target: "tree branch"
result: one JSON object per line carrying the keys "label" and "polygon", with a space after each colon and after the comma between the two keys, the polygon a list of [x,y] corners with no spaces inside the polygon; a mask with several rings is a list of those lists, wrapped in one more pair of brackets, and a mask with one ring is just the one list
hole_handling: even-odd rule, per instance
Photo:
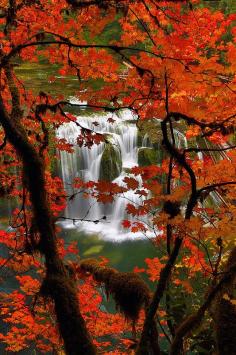
{"label": "tree branch", "polygon": [[[178,355],[180,354],[183,342],[183,338],[190,334],[192,330],[198,326],[201,322],[207,310],[212,304],[212,303],[220,292],[228,285],[232,284],[236,276],[236,264],[232,264],[229,268],[216,286],[210,290],[206,297],[206,300],[196,313],[193,314],[184,320],[178,328],[175,337],[171,346],[170,355]],[[236,254],[236,248],[234,248],[230,255],[229,260],[234,259]]]}
{"label": "tree branch", "polygon": [[[171,60],[176,61],[180,63],[185,66],[185,58],[177,58],[168,56],[164,56],[160,54],[155,53],[151,51],[139,48],[135,48],[126,46],[108,45],[90,44],[78,44],[71,42],[69,39],[65,38],[62,40],[57,40],[59,41],[54,40],[36,41],[25,43],[14,47],[10,52],[10,53],[3,57],[1,60],[0,68],[4,66],[8,63],[10,59],[20,52],[21,50],[32,46],[54,45],[64,45],[80,49],[96,48],[99,49],[107,49],[115,52],[120,54],[124,51],[128,50],[129,51],[146,53],[157,58],[165,60]],[[62,38],[64,37],[56,34],[52,34],[57,37]],[[37,35],[33,36],[32,38],[37,36]]]}
{"label": "tree branch", "polygon": [[82,353],[90,355],[94,355],[95,351],[78,306],[77,293],[74,282],[70,278],[64,265],[58,254],[55,230],[51,211],[48,202],[45,177],[45,168],[41,157],[34,147],[29,141],[25,130],[20,121],[23,114],[19,106],[19,98],[16,87],[12,81],[12,75],[8,68],[6,68],[6,74],[12,98],[12,113],[9,115],[0,96],[0,121],[4,129],[7,138],[9,142],[15,149],[22,161],[23,165],[23,172],[25,179],[25,185],[29,192],[35,220],[40,237],[40,241],[38,248],[45,258],[46,276],[42,285],[41,291],[44,296],[51,297],[55,304],[55,311],[57,318],[59,329],[65,344],[65,350],[68,355],[78,355]]}

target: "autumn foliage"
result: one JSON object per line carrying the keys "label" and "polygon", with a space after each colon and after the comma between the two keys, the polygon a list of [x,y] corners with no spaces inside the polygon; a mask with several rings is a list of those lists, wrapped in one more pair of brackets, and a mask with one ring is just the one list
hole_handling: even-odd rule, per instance
{"label": "autumn foliage", "polygon": [[[235,14],[228,14],[208,8],[200,1],[161,1],[149,0],[89,1],[8,0],[0,2],[0,155],[0,199],[16,204],[9,221],[4,220],[0,231],[2,283],[0,297],[1,332],[0,339],[6,351],[15,352],[30,348],[40,353],[75,354],[183,354],[235,354],[236,311],[235,305],[236,252],[235,243],[236,221],[236,156],[235,143],[236,43]],[[84,181],[78,177],[73,183],[76,191],[101,203],[111,204],[115,198],[131,190],[140,198],[140,203],[135,205],[129,202],[126,207],[129,218],[121,222],[121,227],[135,233],[140,232],[147,236],[155,246],[158,255],[153,259],[146,257],[146,268],[138,268],[122,273],[111,268],[105,259],[81,261],[76,241],[69,244],[59,237],[60,232],[59,221],[68,202],[73,196],[68,196],[61,180],[52,168],[61,151],[73,152],[73,145],[54,133],[62,124],[73,122],[81,129],[76,144],[90,148],[106,141],[107,137],[83,126],[72,109],[83,110],[85,106],[97,112],[110,113],[109,123],[113,124],[115,113],[125,109],[132,111],[138,127],[147,121],[159,129],[160,137],[158,143],[164,154],[161,164],[132,168],[121,184],[105,181]],[[50,92],[44,86],[39,90],[29,89],[17,74],[17,68],[24,63],[48,63],[55,73],[47,79],[52,83],[61,78],[61,94]],[[71,103],[63,91],[63,80],[68,77],[76,78],[78,85],[73,95],[86,104]],[[117,312],[108,313],[102,305],[106,294],[116,300]],[[12,292],[3,290],[8,274],[15,276],[18,288]],[[143,274],[149,278],[153,293],[142,279]],[[109,34],[110,25],[115,25],[116,33]],[[182,144],[178,139],[176,132],[181,132]]]}

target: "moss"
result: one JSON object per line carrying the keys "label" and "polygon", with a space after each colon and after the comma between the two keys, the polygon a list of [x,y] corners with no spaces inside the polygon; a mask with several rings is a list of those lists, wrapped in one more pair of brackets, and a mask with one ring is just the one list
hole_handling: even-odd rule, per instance
{"label": "moss", "polygon": [[[96,351],[89,334],[86,329],[86,324],[78,308],[78,301],[74,281],[70,277],[66,271],[64,274],[59,274],[51,275],[47,274],[41,286],[41,294],[47,299],[54,299],[54,305],[60,332],[63,336],[69,338],[69,342],[65,344],[65,354],[82,354],[95,355]],[[78,310],[78,312],[73,312],[74,308]],[[77,327],[73,329],[73,325]],[[66,315],[70,315],[70,318]]]}
{"label": "moss", "polygon": [[101,180],[112,181],[119,176],[122,169],[122,163],[120,151],[111,143],[107,143],[105,147],[104,151],[102,155],[100,169],[100,178]]}
{"label": "moss", "polygon": [[162,136],[160,122],[159,122],[156,120],[152,119],[149,120],[139,121],[138,124],[139,133],[138,134],[138,144],[139,142],[141,147],[142,143],[142,140],[145,136],[147,134],[151,143],[154,144],[158,144],[160,145],[162,140]]}
{"label": "moss", "polygon": [[92,273],[94,269],[98,264],[98,262],[94,259],[90,258],[92,259],[87,259],[83,260],[80,264],[80,267],[81,271],[90,272]]}
{"label": "moss", "polygon": [[156,165],[158,162],[158,151],[154,150],[156,149],[148,148],[139,148],[138,153],[138,162],[139,166],[143,166]]}
{"label": "moss", "polygon": [[[139,146],[138,161],[140,166],[146,166],[156,164],[161,164],[161,163],[167,154],[165,150],[162,145],[162,141],[163,139],[161,130],[161,126],[159,121],[154,119],[150,120],[138,121],[138,148]],[[143,147],[143,143],[145,146],[147,147]]]}
{"label": "moss", "polygon": [[146,309],[149,304],[150,300],[150,291],[148,287],[145,282],[141,279],[139,275],[131,272],[119,272],[113,268],[101,266],[95,259],[84,259],[80,264],[80,268],[83,273],[88,274],[92,274],[94,279],[98,282],[105,285],[106,292],[108,296],[111,295],[115,302],[118,310],[123,313],[126,318],[134,322],[138,319],[140,310],[143,306]]}
{"label": "moss", "polygon": [[135,321],[138,319],[139,313],[142,307],[147,305],[149,301],[150,297],[150,293],[148,287],[138,275],[130,272],[125,273],[117,273],[113,274],[110,278],[109,283],[106,287],[108,292],[112,295],[118,308],[120,312],[124,314],[126,318]]}
{"label": "moss", "polygon": [[55,140],[55,129],[54,131],[53,127],[50,126],[48,127],[49,139],[49,147],[50,165],[50,171],[53,177],[54,176],[58,176],[59,166],[59,161],[57,155]]}
{"label": "moss", "polygon": [[137,145],[138,147],[142,147],[142,143],[144,138],[143,133],[139,130],[138,129],[137,136]]}

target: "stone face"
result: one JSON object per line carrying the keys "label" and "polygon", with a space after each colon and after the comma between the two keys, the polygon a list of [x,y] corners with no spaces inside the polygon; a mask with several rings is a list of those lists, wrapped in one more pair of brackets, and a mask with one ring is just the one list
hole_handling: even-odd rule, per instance
{"label": "stone face", "polygon": [[100,169],[100,178],[101,180],[112,181],[120,175],[122,168],[122,163],[120,150],[115,146],[111,143],[107,143],[105,147],[104,151],[102,155]]}

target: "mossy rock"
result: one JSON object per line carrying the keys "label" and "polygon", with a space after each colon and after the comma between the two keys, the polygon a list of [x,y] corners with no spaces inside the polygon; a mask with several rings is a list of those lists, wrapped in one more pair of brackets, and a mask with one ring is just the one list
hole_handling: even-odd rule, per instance
{"label": "mossy rock", "polygon": [[143,132],[143,131],[138,130],[137,137],[137,146],[140,147],[152,147],[153,145],[153,143],[150,139],[148,134]]}
{"label": "mossy rock", "polygon": [[101,180],[112,181],[120,175],[122,168],[122,163],[120,150],[115,146],[111,143],[107,143],[103,152],[101,160],[100,171],[100,178]]}
{"label": "mossy rock", "polygon": [[138,153],[138,162],[139,166],[144,166],[155,165],[159,163],[159,152],[156,150],[152,148],[139,148]]}
{"label": "mossy rock", "polygon": [[142,147],[143,137],[142,133],[139,129],[138,131],[137,136],[137,145],[138,147]]}
{"label": "mossy rock", "polygon": [[146,134],[147,134],[151,144],[160,144],[160,143],[162,140],[161,126],[159,121],[152,119],[153,120],[149,120],[139,121],[137,126],[138,126],[139,131],[138,132],[138,145],[141,146],[142,144],[142,142]]}

